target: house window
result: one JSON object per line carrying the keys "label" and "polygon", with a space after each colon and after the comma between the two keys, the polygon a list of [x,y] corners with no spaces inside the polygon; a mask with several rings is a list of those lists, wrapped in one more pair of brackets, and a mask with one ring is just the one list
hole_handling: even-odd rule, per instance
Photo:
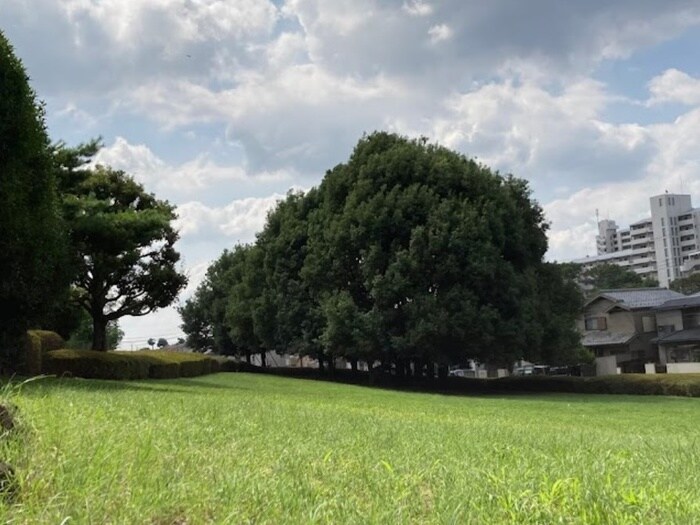
{"label": "house window", "polygon": [[675,330],[675,325],[671,324],[667,325],[658,325],[657,329],[659,336],[662,336],[667,335],[674,332]]}
{"label": "house window", "polygon": [[586,330],[607,330],[607,321],[605,317],[590,317],[585,319],[585,326]]}

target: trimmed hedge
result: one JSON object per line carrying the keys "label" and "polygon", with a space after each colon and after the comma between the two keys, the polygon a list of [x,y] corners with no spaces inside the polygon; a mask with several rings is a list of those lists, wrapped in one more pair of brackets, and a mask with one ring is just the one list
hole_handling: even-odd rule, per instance
{"label": "trimmed hedge", "polygon": [[526,392],[562,392],[604,394],[651,395],[668,395],[692,397],[700,397],[700,374],[624,374],[618,375],[591,377],[543,376],[517,377],[511,377],[492,380],[492,389],[497,391]]}
{"label": "trimmed hedge", "polygon": [[42,373],[43,369],[42,361],[45,354],[50,351],[62,348],[66,344],[61,336],[55,332],[44,330],[30,330],[25,333],[22,341],[20,349],[18,371],[23,374],[32,375],[38,375]]}
{"label": "trimmed hedge", "polygon": [[85,378],[106,379],[144,379],[149,377],[150,364],[147,360],[137,359],[111,352],[101,352],[86,350],[71,350],[63,349],[49,352],[46,356],[44,367],[46,373],[58,375],[68,375]]}
{"label": "trimmed hedge", "polygon": [[65,340],[58,334],[54,332],[46,330],[31,330],[27,333],[37,336],[41,340],[42,352],[45,353],[55,350],[65,348]]}
{"label": "trimmed hedge", "polygon": [[30,331],[25,334],[22,351],[23,355],[21,367],[21,371],[33,376],[38,375],[42,373],[42,346],[40,337],[31,331]]}
{"label": "trimmed hedge", "polygon": [[63,349],[50,352],[46,355],[44,372],[57,375],[69,375],[86,378],[105,379],[144,379],[148,378],[161,379],[184,377],[191,377],[207,374],[220,369],[218,363],[215,359],[198,354],[190,354],[161,351],[111,352],[101,352],[86,350],[67,350]]}

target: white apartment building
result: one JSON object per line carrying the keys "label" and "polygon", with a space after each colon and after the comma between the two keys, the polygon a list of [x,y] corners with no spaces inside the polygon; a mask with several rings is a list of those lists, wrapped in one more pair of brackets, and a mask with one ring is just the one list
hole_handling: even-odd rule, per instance
{"label": "white apartment building", "polygon": [[626,229],[619,229],[614,220],[603,220],[598,222],[599,233],[596,238],[597,255],[572,261],[589,268],[604,263],[615,264],[629,269],[644,277],[657,279],[661,287],[668,287],[672,280],[700,271],[700,209],[693,209],[690,195],[664,193],[650,198],[650,207],[651,217],[635,222]]}

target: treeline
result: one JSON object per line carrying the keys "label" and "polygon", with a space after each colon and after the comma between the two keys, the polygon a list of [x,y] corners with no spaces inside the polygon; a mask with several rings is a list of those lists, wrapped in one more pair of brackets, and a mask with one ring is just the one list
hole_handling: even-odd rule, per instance
{"label": "treeline", "polygon": [[116,323],[123,315],[142,315],[173,302],[186,279],[175,269],[179,256],[173,247],[177,234],[170,223],[175,217],[173,205],[157,199],[124,172],[103,166],[94,166],[92,160],[101,145],[97,139],[72,149],[60,142],[52,143],[47,132],[43,105],[37,99],[24,68],[5,36],[0,31],[0,364],[6,370],[17,370],[19,350],[28,328],[42,328],[56,331],[66,338],[72,337],[77,346],[88,346],[103,351],[117,342],[120,332]]}
{"label": "treeline", "polygon": [[582,302],[579,288],[559,265],[542,262],[547,248],[547,221],[524,180],[499,174],[444,147],[385,133],[375,133],[360,140],[348,161],[328,171],[320,185],[305,193],[291,191],[269,215],[254,244],[234,246],[211,265],[202,284],[181,309],[184,329],[192,346],[245,357],[272,350],[282,353],[313,356],[323,368],[342,356],[356,367],[359,360],[393,369],[400,375],[475,360],[495,366],[509,366],[518,359],[557,364],[579,360],[581,349],[574,323]]}

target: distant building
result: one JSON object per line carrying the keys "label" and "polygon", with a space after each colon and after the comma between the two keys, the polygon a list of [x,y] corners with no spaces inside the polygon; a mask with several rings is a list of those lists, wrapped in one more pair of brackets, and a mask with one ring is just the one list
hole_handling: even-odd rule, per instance
{"label": "distant building", "polygon": [[667,287],[674,280],[700,271],[700,246],[698,239],[700,232],[700,209],[693,208],[690,195],[667,193],[650,197],[650,207],[651,217],[635,222],[626,229],[619,229],[615,221],[606,219],[598,222],[598,234],[596,238],[596,256],[573,260],[587,268],[606,263],[628,268],[643,277],[656,279],[661,287]]}

